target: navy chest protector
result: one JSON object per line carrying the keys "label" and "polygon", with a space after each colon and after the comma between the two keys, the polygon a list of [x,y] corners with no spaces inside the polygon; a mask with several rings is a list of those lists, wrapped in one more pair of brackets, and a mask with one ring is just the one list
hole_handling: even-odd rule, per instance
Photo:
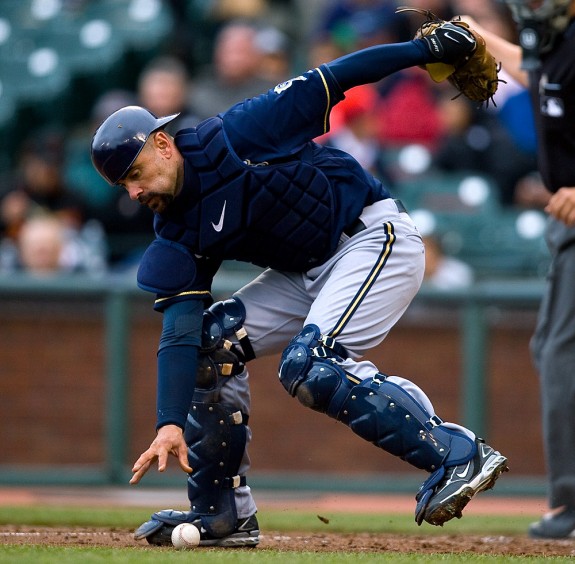
{"label": "navy chest protector", "polygon": [[306,270],[325,261],[337,246],[339,234],[333,231],[333,194],[329,181],[323,172],[311,163],[313,149],[312,145],[292,160],[275,163],[250,164],[240,160],[227,144],[221,118],[215,117],[202,122],[197,128],[183,132],[175,139],[186,161],[186,185],[182,193],[166,213],[156,218],[155,230],[160,237],[182,243],[198,255],[226,260],[234,259],[283,270]]}

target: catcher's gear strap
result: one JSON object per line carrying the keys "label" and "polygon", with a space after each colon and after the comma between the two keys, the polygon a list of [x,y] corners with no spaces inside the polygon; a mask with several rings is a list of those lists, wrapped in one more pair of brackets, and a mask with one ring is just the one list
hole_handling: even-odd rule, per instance
{"label": "catcher's gear strap", "polygon": [[200,351],[198,358],[198,365],[196,381],[196,392],[194,396],[197,400],[200,395],[206,401],[219,401],[219,390],[227,378],[239,375],[244,371],[245,365],[240,359],[237,353],[237,348],[233,347],[227,340],[224,347],[208,352]]}
{"label": "catcher's gear strap", "polygon": [[[214,351],[218,348],[233,349],[243,363],[255,358],[255,354],[247,333],[243,325],[246,317],[245,307],[241,301],[236,296],[224,301],[216,302],[205,311],[203,316],[202,331],[202,352],[209,352]],[[241,351],[236,348],[230,346],[230,343],[225,340],[233,335],[236,337],[241,348]]]}
{"label": "catcher's gear strap", "polygon": [[184,432],[184,437],[188,446],[188,461],[193,470],[188,477],[188,492],[192,513],[202,517],[202,525],[214,536],[223,536],[232,532],[236,526],[237,514],[233,489],[247,484],[244,476],[239,476],[238,472],[244,453],[247,440],[246,416],[227,405],[215,403],[205,403],[193,401]]}

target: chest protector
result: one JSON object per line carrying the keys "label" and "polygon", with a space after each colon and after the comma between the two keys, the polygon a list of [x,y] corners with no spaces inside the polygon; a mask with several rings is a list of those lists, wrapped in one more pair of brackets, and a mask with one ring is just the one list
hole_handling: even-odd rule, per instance
{"label": "chest protector", "polygon": [[306,270],[325,261],[337,245],[340,233],[334,233],[334,201],[332,188],[326,175],[312,164],[313,148],[311,144],[292,160],[251,165],[240,160],[227,143],[221,118],[215,117],[204,121],[197,128],[183,132],[176,137],[176,142],[185,159],[185,188],[165,214],[156,216],[155,230],[160,237],[181,242],[198,255],[226,260],[238,260],[282,270]]}

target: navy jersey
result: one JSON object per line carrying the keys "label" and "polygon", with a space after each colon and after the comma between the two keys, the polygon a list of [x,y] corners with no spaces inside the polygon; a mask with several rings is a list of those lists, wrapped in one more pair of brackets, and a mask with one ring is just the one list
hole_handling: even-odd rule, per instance
{"label": "navy jersey", "polygon": [[209,294],[212,278],[222,260],[234,259],[283,270],[305,271],[325,261],[336,248],[342,232],[358,218],[365,206],[391,196],[379,181],[368,173],[347,153],[319,145],[311,140],[328,131],[330,109],[345,96],[326,65],[277,86],[264,94],[237,104],[221,115],[204,121],[195,128],[183,130],[177,134],[175,141],[185,160],[183,190],[166,212],[155,217],[155,229],[158,236],[143,258],[138,277],[140,287],[159,294],[158,309],[163,309],[172,295],[175,300],[204,297]]}

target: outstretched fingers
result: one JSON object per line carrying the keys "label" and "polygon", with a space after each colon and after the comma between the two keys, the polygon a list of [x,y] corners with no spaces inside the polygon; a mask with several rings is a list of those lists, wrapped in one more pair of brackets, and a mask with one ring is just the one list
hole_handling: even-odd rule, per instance
{"label": "outstretched fingers", "polygon": [[159,472],[164,472],[168,464],[168,457],[170,454],[177,458],[179,465],[184,472],[190,473],[194,470],[188,465],[187,450],[187,446],[184,440],[182,429],[174,425],[167,425],[160,428],[156,437],[147,450],[141,454],[132,469],[133,475],[129,483],[132,484],[137,484],[157,459],[158,469]]}
{"label": "outstretched fingers", "polygon": [[154,461],[158,457],[150,452],[151,449],[149,449],[141,455],[135,463],[132,468],[133,475],[129,482],[132,485],[137,484],[148,470]]}

